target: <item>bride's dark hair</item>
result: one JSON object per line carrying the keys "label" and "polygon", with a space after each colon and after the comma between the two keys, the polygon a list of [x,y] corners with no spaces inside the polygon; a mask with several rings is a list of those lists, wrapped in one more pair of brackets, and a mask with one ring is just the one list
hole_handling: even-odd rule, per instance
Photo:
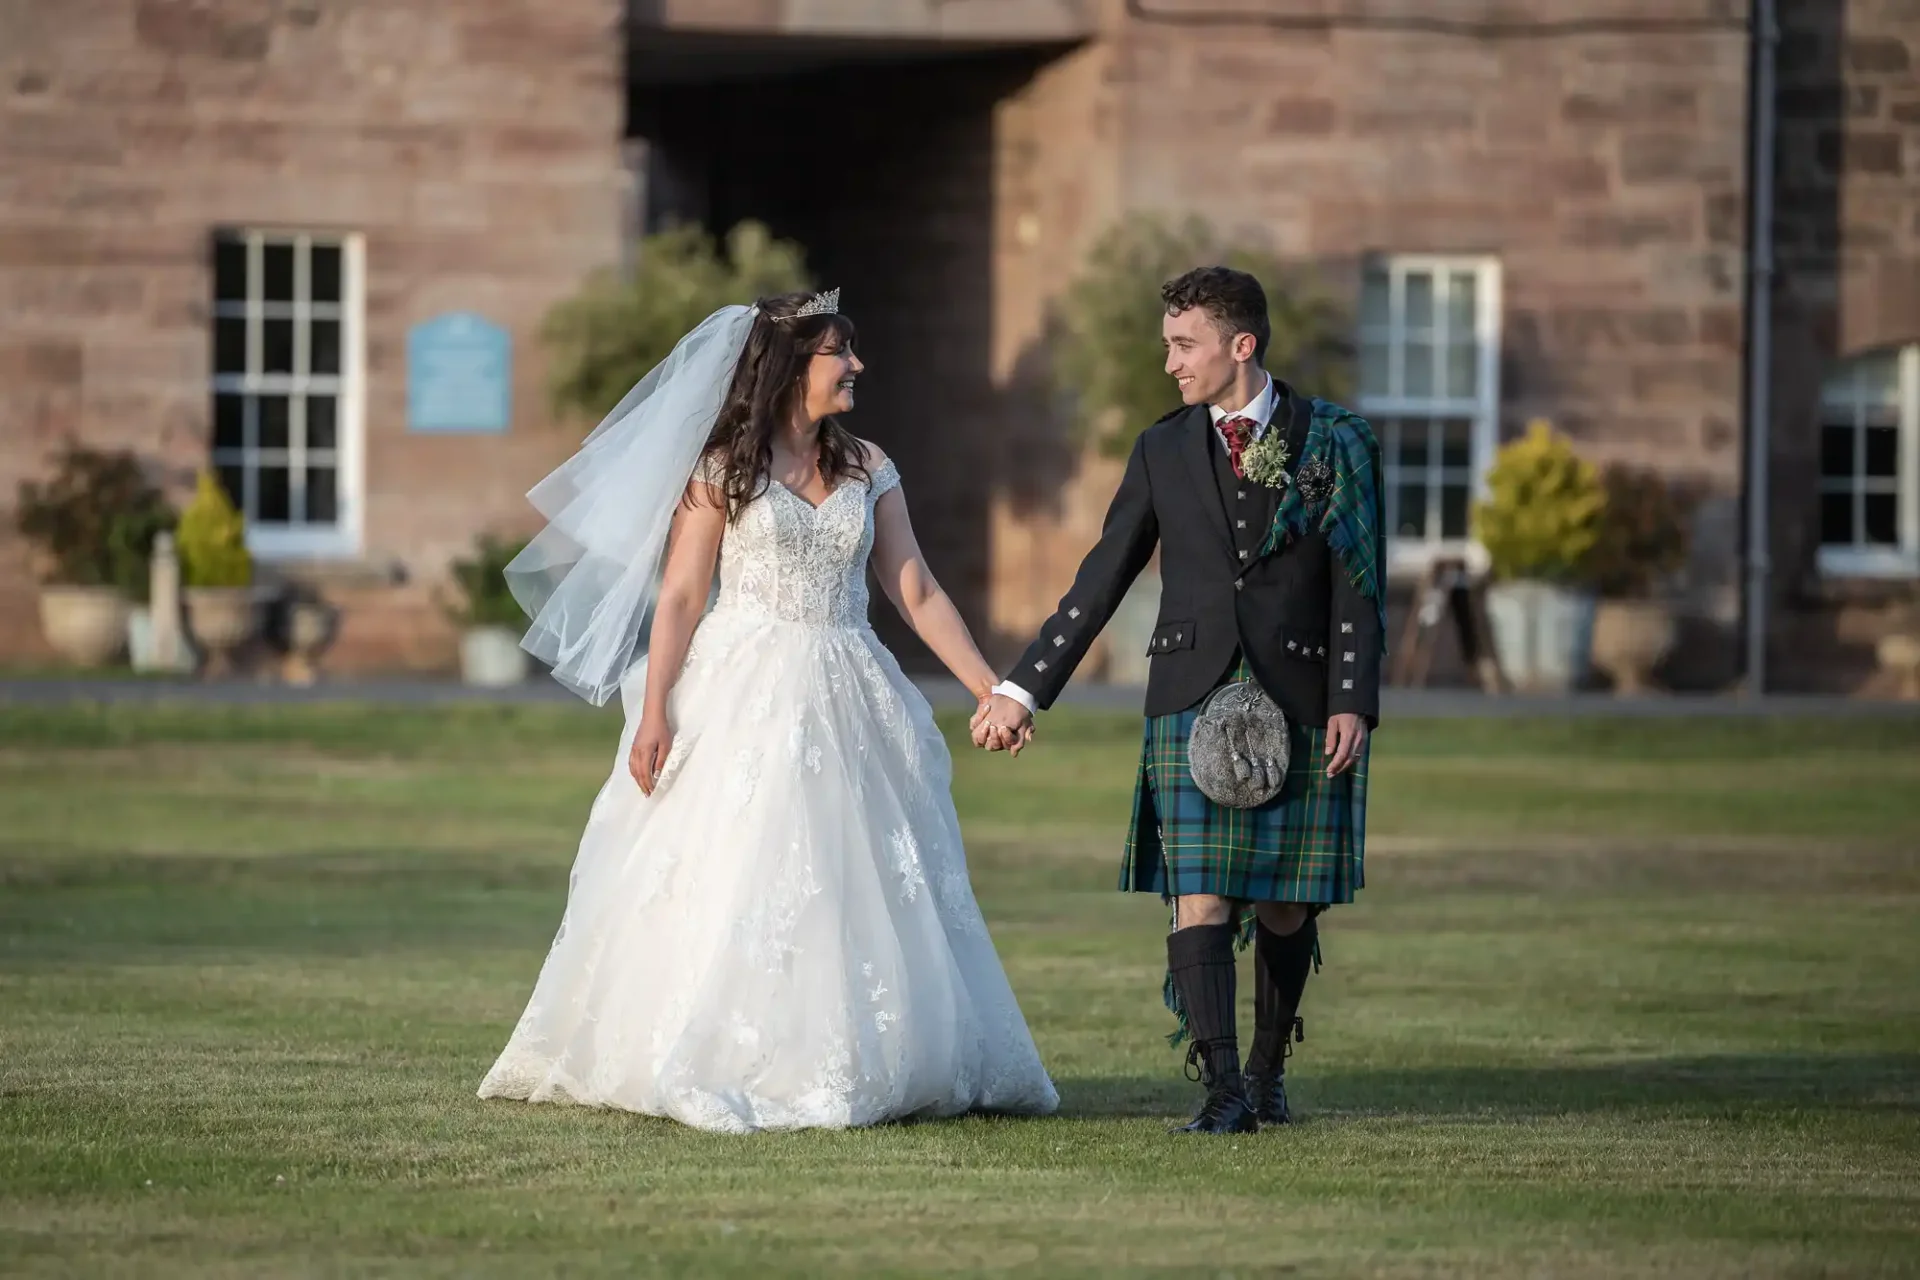
{"label": "bride's dark hair", "polygon": [[[756,316],[705,450],[718,461],[730,520],[769,487],[773,436],[788,424],[798,398],[804,396],[809,365],[814,354],[854,346],[858,334],[851,320],[840,314],[796,316],[798,309],[816,296],[805,292],[760,299]],[[853,476],[871,482],[860,443],[831,416],[820,421],[819,473],[831,489]]]}

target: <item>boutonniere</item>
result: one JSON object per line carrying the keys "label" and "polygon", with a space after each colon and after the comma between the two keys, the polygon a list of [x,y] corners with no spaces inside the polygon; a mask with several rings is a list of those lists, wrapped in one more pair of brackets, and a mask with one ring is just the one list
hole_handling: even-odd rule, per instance
{"label": "boutonniere", "polygon": [[1243,452],[1241,462],[1245,477],[1260,485],[1271,488],[1284,488],[1291,481],[1286,469],[1289,458],[1288,444],[1284,431],[1269,429],[1258,439],[1249,443]]}

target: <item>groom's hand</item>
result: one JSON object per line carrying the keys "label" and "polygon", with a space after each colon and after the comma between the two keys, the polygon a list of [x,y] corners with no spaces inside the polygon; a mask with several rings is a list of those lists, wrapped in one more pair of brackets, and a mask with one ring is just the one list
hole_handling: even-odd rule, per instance
{"label": "groom's hand", "polygon": [[1335,777],[1353,767],[1366,743],[1368,732],[1365,717],[1357,713],[1343,713],[1331,716],[1328,723],[1327,746],[1328,763],[1326,772],[1329,778]]}
{"label": "groom's hand", "polygon": [[1008,750],[1015,756],[1029,744],[1035,734],[1031,712],[1018,701],[1003,694],[990,696],[975,716],[973,738],[975,745],[990,751]]}

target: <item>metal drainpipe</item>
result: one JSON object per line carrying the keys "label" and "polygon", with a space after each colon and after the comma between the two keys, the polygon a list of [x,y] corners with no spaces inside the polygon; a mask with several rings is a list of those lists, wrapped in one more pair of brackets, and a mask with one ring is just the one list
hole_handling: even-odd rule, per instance
{"label": "metal drainpipe", "polygon": [[1748,388],[1746,492],[1745,673],[1743,693],[1756,697],[1765,693],[1771,569],[1769,492],[1771,427],[1773,245],[1776,115],[1775,56],[1779,38],[1775,0],[1753,0],[1753,24],[1750,224],[1748,255]]}

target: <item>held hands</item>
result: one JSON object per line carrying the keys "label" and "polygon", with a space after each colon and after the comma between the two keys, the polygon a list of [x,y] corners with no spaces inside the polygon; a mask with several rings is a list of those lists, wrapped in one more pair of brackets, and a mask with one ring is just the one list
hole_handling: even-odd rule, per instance
{"label": "held hands", "polygon": [[636,733],[629,755],[629,771],[645,795],[652,796],[672,748],[673,734],[664,716],[644,715]]}
{"label": "held hands", "polygon": [[1365,718],[1358,713],[1342,713],[1331,716],[1328,722],[1327,750],[1328,762],[1326,773],[1329,778],[1336,777],[1354,766],[1368,739],[1368,730]]}
{"label": "held hands", "polygon": [[1004,695],[991,695],[981,700],[970,724],[972,739],[975,745],[988,751],[1007,750],[1015,757],[1030,744],[1036,734],[1031,713],[1019,702]]}

